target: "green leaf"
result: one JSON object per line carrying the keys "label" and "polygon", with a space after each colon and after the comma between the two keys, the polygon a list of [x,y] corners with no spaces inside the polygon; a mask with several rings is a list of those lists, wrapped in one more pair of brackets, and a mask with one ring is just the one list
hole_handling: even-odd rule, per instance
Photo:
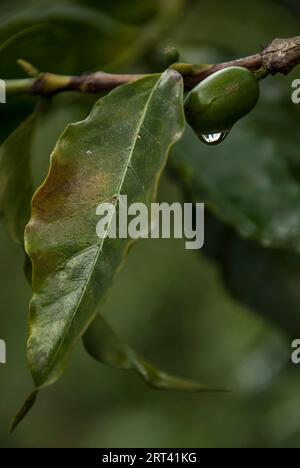
{"label": "green leaf", "polygon": [[254,241],[250,241],[242,238],[232,229],[217,220],[214,216],[207,212],[205,218],[205,231],[206,241],[202,251],[219,266],[223,281],[233,298],[277,327],[293,338],[300,333],[300,292],[299,288],[300,274],[300,255],[284,249],[265,248]]}
{"label": "green leaf", "polygon": [[139,33],[137,29],[126,25],[96,9],[78,5],[59,4],[48,1],[44,1],[42,5],[30,5],[27,9],[15,7],[0,23],[0,44],[6,43],[1,51],[2,59],[0,66],[1,78],[19,77],[21,73],[16,63],[19,58],[23,58],[34,64],[42,71],[53,71],[57,73],[75,74],[98,69],[102,69],[127,48],[131,45],[132,41],[137,39]]}
{"label": "green leaf", "polygon": [[94,318],[112,283],[113,278],[123,259],[131,242],[127,239],[99,239],[96,234],[96,225],[99,219],[96,215],[96,206],[107,199],[113,201],[117,212],[120,193],[128,196],[128,203],[140,201],[149,205],[155,197],[159,176],[165,164],[170,147],[181,137],[184,128],[182,80],[176,72],[170,70],[161,75],[150,76],[118,88],[98,102],[87,119],[76,124],[69,125],[59,140],[51,158],[51,166],[47,179],[34,196],[32,204],[32,216],[26,231],[26,250],[33,264],[33,296],[30,308],[30,334],[28,344],[28,358],[36,388],[49,385],[57,380],[63,371],[67,359],[73,346],[86,330]]}
{"label": "green leaf", "polygon": [[3,221],[5,227],[13,240],[21,245],[24,245],[24,229],[30,217],[30,204],[33,191],[33,187],[30,164],[31,162],[31,145],[37,119],[37,113],[34,113],[15,130],[4,142],[0,148],[0,216]]}
{"label": "green leaf", "polygon": [[[245,16],[244,4],[238,0],[231,0],[227,2],[220,0],[214,0],[204,4],[200,1],[189,2],[189,7],[186,14],[182,18],[180,26],[174,29],[174,40],[180,49],[185,48],[195,48],[195,57],[190,57],[190,62],[195,61],[201,64],[204,47],[218,47],[226,55],[225,60],[231,60],[233,56],[240,57],[253,53],[257,48],[258,44],[268,44],[273,37],[290,37],[299,33],[299,17],[295,14],[280,0],[272,2],[272,12],[270,16],[270,3],[259,0],[251,0],[251,15],[248,15],[247,22],[240,20]],[[183,61],[189,60],[188,55]]]}
{"label": "green leaf", "polygon": [[236,229],[243,237],[255,239],[266,246],[282,247],[299,251],[300,247],[300,187],[297,180],[292,174],[289,166],[277,144],[270,136],[263,135],[252,126],[250,121],[246,118],[237,127],[233,128],[231,134],[225,142],[218,146],[212,147],[202,144],[189,128],[184,137],[175,147],[174,156],[170,160],[171,168],[177,176],[185,191],[189,192],[191,200],[205,202],[207,208],[211,209],[219,218]]}
{"label": "green leaf", "polygon": [[107,0],[77,0],[78,3],[88,5],[101,10],[127,24],[137,24],[144,23],[150,20],[156,15],[159,8],[159,2],[156,0],[145,0],[142,2],[134,0],[127,0],[126,3],[122,0],[115,0],[112,2],[107,2]]}
{"label": "green leaf", "polygon": [[132,370],[138,373],[146,383],[148,385],[153,388],[163,390],[174,390],[192,392],[208,392],[219,391],[198,383],[173,376],[168,374],[152,365],[141,357],[121,339],[118,337],[102,317],[98,315],[83,337],[84,345],[87,351],[93,358],[102,363],[115,368],[123,370]]}
{"label": "green leaf", "polygon": [[300,292],[299,288],[300,274],[300,256],[282,249],[266,249],[255,242],[242,239],[232,231],[223,226],[219,241],[218,253],[216,257],[220,263],[225,283],[233,297],[286,332],[289,336],[294,337],[300,333]]}
{"label": "green leaf", "polygon": [[38,392],[37,390],[34,390],[28,397],[21,408],[13,419],[12,424],[11,422],[10,432],[14,431],[18,425],[24,418],[33,406],[37,398]]}
{"label": "green leaf", "polygon": [[225,283],[235,298],[278,326],[293,338],[300,334],[300,294],[299,288],[300,274],[300,256],[280,249],[265,249],[253,242],[245,241],[234,236],[226,240],[226,250],[222,259],[222,264]]}

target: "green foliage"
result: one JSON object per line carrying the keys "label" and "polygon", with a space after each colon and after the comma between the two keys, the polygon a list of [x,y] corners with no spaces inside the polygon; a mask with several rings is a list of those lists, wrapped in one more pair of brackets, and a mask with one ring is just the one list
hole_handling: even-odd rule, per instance
{"label": "green foliage", "polygon": [[46,180],[34,196],[32,203],[32,215],[26,230],[25,247],[33,266],[33,297],[30,308],[30,334],[28,344],[28,358],[36,388],[42,388],[55,382],[62,372],[71,349],[95,317],[111,285],[113,277],[132,242],[128,239],[110,239],[107,235],[114,218],[114,212],[110,213],[106,228],[106,235],[100,240],[94,227],[97,223],[96,208],[101,202],[112,201],[118,212],[120,194],[127,195],[129,204],[140,200],[149,206],[156,193],[158,178],[165,164],[169,150],[182,134],[184,122],[182,104],[183,87],[181,76],[171,70],[162,75],[155,75],[118,88],[106,97],[96,103],[89,117],[84,121],[69,125],[59,140],[52,155],[50,170]]}
{"label": "green foliage", "polygon": [[12,238],[22,246],[24,242],[24,229],[30,217],[30,203],[33,192],[33,184],[31,174],[31,150],[32,136],[35,129],[37,114],[33,114],[5,140],[0,149],[0,215],[7,230]]}
{"label": "green foliage", "polygon": [[[290,335],[300,331],[298,286],[299,280],[300,217],[299,108],[290,103],[290,83],[294,76],[271,79],[261,85],[261,99],[253,112],[232,129],[228,138],[217,148],[202,145],[189,127],[185,129],[182,79],[174,69],[165,70],[179,50],[180,60],[196,64],[203,71],[208,64],[250,54],[275,37],[297,35],[300,18],[280,2],[251,2],[252,15],[244,22],[244,5],[236,0],[171,1],[119,1],[109,2],[89,0],[37,1],[2,1],[0,31],[0,78],[24,78],[17,61],[21,58],[30,61],[41,71],[73,75],[95,70],[141,72],[148,76],[110,92],[88,98],[83,94],[47,98],[46,112],[40,115],[46,101],[37,107],[37,98],[30,96],[9,96],[7,105],[1,106],[0,193],[0,217],[10,237],[23,247],[25,226],[31,216],[25,235],[26,269],[29,280],[33,266],[28,359],[35,387],[13,422],[13,428],[21,421],[35,402],[39,390],[55,382],[61,375],[77,342],[82,338],[87,352],[98,361],[112,368],[135,371],[152,388],[206,393],[210,387],[165,373],[140,356],[115,333],[104,317],[106,298],[118,296],[112,286],[131,244],[128,239],[97,239],[95,227],[97,223],[96,206],[105,200],[114,202],[117,214],[120,194],[128,195],[128,202],[145,202],[148,206],[156,197],[159,179],[165,167],[170,150],[174,146],[167,168],[187,201],[204,202],[207,209],[207,229],[205,251],[213,259],[223,279],[209,280],[211,264],[200,255],[199,266],[181,258],[175,246],[168,257],[162,247],[161,260],[151,263],[151,254],[143,253],[145,285],[140,264],[133,264],[117,303],[107,309],[120,310],[126,334],[156,362],[165,346],[170,346],[168,367],[173,365],[183,374],[200,365],[199,373],[206,379],[216,380],[211,370],[222,360],[218,373],[222,386],[232,386],[222,359],[236,361],[245,336],[269,336],[261,322],[243,315],[244,310],[227,298],[222,285],[241,303],[265,317]],[[223,91],[243,81],[229,69],[201,83],[188,97],[187,118],[198,134],[227,130],[254,107],[258,98],[258,86],[253,74],[243,69],[245,84],[228,97]],[[199,119],[191,101],[204,93],[207,99],[204,103],[210,115]],[[152,337],[144,312],[157,312],[156,330]],[[215,340],[210,328],[218,329],[218,339],[222,344],[215,353],[205,340]],[[129,309],[134,309],[133,290],[139,297],[136,319],[127,316]],[[203,320],[196,328],[186,311],[196,312]],[[220,311],[215,326],[208,326],[212,309]],[[217,91],[208,84],[226,75],[226,83],[217,83]],[[216,400],[208,410],[207,427]],[[236,316],[226,319],[232,308],[236,310]],[[225,410],[224,421],[234,425]],[[175,314],[170,317],[161,313],[167,309]],[[230,336],[223,332],[229,322]],[[167,276],[171,281],[161,286]],[[182,281],[186,286],[178,293]]]}
{"label": "green foliage", "polygon": [[215,242],[208,241],[205,247],[206,253],[214,258],[220,265],[224,282],[233,296],[250,308],[277,325],[292,338],[299,335],[300,331],[299,302],[299,292],[300,262],[299,255],[286,249],[264,248],[255,242],[243,239],[231,229],[217,221],[213,216],[207,216],[207,233],[209,238]]}
{"label": "green foliage", "polygon": [[98,361],[118,369],[127,370],[133,370],[138,373],[147,384],[154,389],[165,390],[174,390],[190,392],[204,392],[217,391],[216,389],[212,389],[207,386],[173,376],[167,374],[154,366],[141,357],[121,339],[116,335],[110,327],[99,314],[83,337],[85,347],[88,353]]}
{"label": "green foliage", "polygon": [[[137,31],[108,16],[100,10],[80,5],[70,5],[67,1],[57,2],[45,1],[24,10],[16,6],[6,17],[1,27],[0,38],[2,60],[0,66],[1,76],[5,78],[21,76],[16,62],[16,58],[23,58],[36,65],[40,70],[51,71],[58,73],[80,73],[107,66],[112,59],[117,57],[133,40],[137,39]],[[123,39],[121,43],[118,39],[119,34]],[[65,53],[61,54],[62,46]]]}
{"label": "green foliage", "polygon": [[185,190],[192,193],[193,200],[203,200],[219,218],[235,228],[242,236],[257,240],[265,246],[284,247],[298,251],[300,247],[300,214],[298,209],[300,201],[300,186],[292,173],[283,153],[272,139],[258,131],[250,120],[246,119],[230,134],[230,141],[226,141],[217,147],[200,147],[194,134],[188,129],[184,137],[176,147],[174,156],[170,161],[171,166],[183,183]]}

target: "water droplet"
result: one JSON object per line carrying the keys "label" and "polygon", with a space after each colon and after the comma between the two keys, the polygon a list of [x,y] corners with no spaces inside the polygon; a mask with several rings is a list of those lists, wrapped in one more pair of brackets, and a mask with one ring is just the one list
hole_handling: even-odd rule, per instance
{"label": "water droplet", "polygon": [[200,139],[205,143],[209,145],[216,145],[220,143],[225,140],[229,133],[228,131],[225,132],[208,134],[204,134],[200,136]]}

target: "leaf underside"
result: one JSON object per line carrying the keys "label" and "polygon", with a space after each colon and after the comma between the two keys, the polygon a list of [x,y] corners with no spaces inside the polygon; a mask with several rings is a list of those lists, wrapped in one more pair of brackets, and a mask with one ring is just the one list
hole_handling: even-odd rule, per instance
{"label": "leaf underside", "polygon": [[121,339],[117,336],[101,315],[98,315],[83,337],[84,345],[87,351],[95,360],[112,367],[122,370],[130,370],[134,371],[144,380],[146,384],[155,389],[164,390],[174,390],[190,392],[215,392],[224,390],[212,389],[205,385],[168,374],[151,364],[140,356]]}

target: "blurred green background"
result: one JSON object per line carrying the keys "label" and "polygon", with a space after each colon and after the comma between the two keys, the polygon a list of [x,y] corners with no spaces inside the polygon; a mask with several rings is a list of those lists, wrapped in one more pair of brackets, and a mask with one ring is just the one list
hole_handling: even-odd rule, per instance
{"label": "blurred green background", "polygon": [[[1,299],[0,336],[7,344],[7,365],[0,365],[0,447],[300,447],[300,368],[290,363],[291,338],[300,338],[300,296],[299,292],[300,264],[298,257],[280,244],[280,250],[261,247],[260,242],[242,240],[236,231],[240,232],[214,193],[214,170],[200,159],[211,180],[199,180],[198,199],[208,203],[214,214],[207,214],[206,247],[200,254],[184,250],[184,242],[177,240],[141,241],[132,249],[103,312],[115,329],[140,353],[164,369],[215,386],[230,388],[232,393],[203,395],[153,391],[134,374],[115,370],[97,364],[87,355],[79,342],[66,373],[56,385],[41,393],[34,409],[12,436],[8,434],[9,422],[32,386],[25,355],[29,291],[23,273],[23,254],[0,227],[0,295]],[[74,74],[92,70],[133,71],[147,72],[162,70],[168,66],[163,47],[174,45],[179,49],[181,62],[212,63],[255,53],[274,38],[298,35],[300,27],[300,10],[298,1],[176,0],[118,0],[10,1],[0,2],[0,78],[15,78],[24,76],[15,64],[18,58],[28,59],[41,70]],[[291,80],[300,76],[299,66],[290,76],[269,78],[263,85],[262,103],[225,143],[207,155],[209,162],[215,153],[224,166],[233,162],[228,155],[245,152],[247,158],[258,156],[262,136],[270,138],[287,164],[294,183],[298,183],[300,171],[299,138],[300,112],[291,101]],[[97,96],[80,96],[71,94],[54,98],[40,124],[34,143],[33,170],[37,185],[45,176],[51,151],[57,138],[67,123],[85,117]],[[33,109],[34,99],[18,98],[1,107],[1,140]],[[171,160],[170,171],[162,178],[159,200],[182,200]],[[193,152],[197,155],[209,151],[197,142],[193,142]],[[254,139],[250,139],[249,123],[261,127]],[[220,255],[220,246],[225,250],[227,255]]]}

